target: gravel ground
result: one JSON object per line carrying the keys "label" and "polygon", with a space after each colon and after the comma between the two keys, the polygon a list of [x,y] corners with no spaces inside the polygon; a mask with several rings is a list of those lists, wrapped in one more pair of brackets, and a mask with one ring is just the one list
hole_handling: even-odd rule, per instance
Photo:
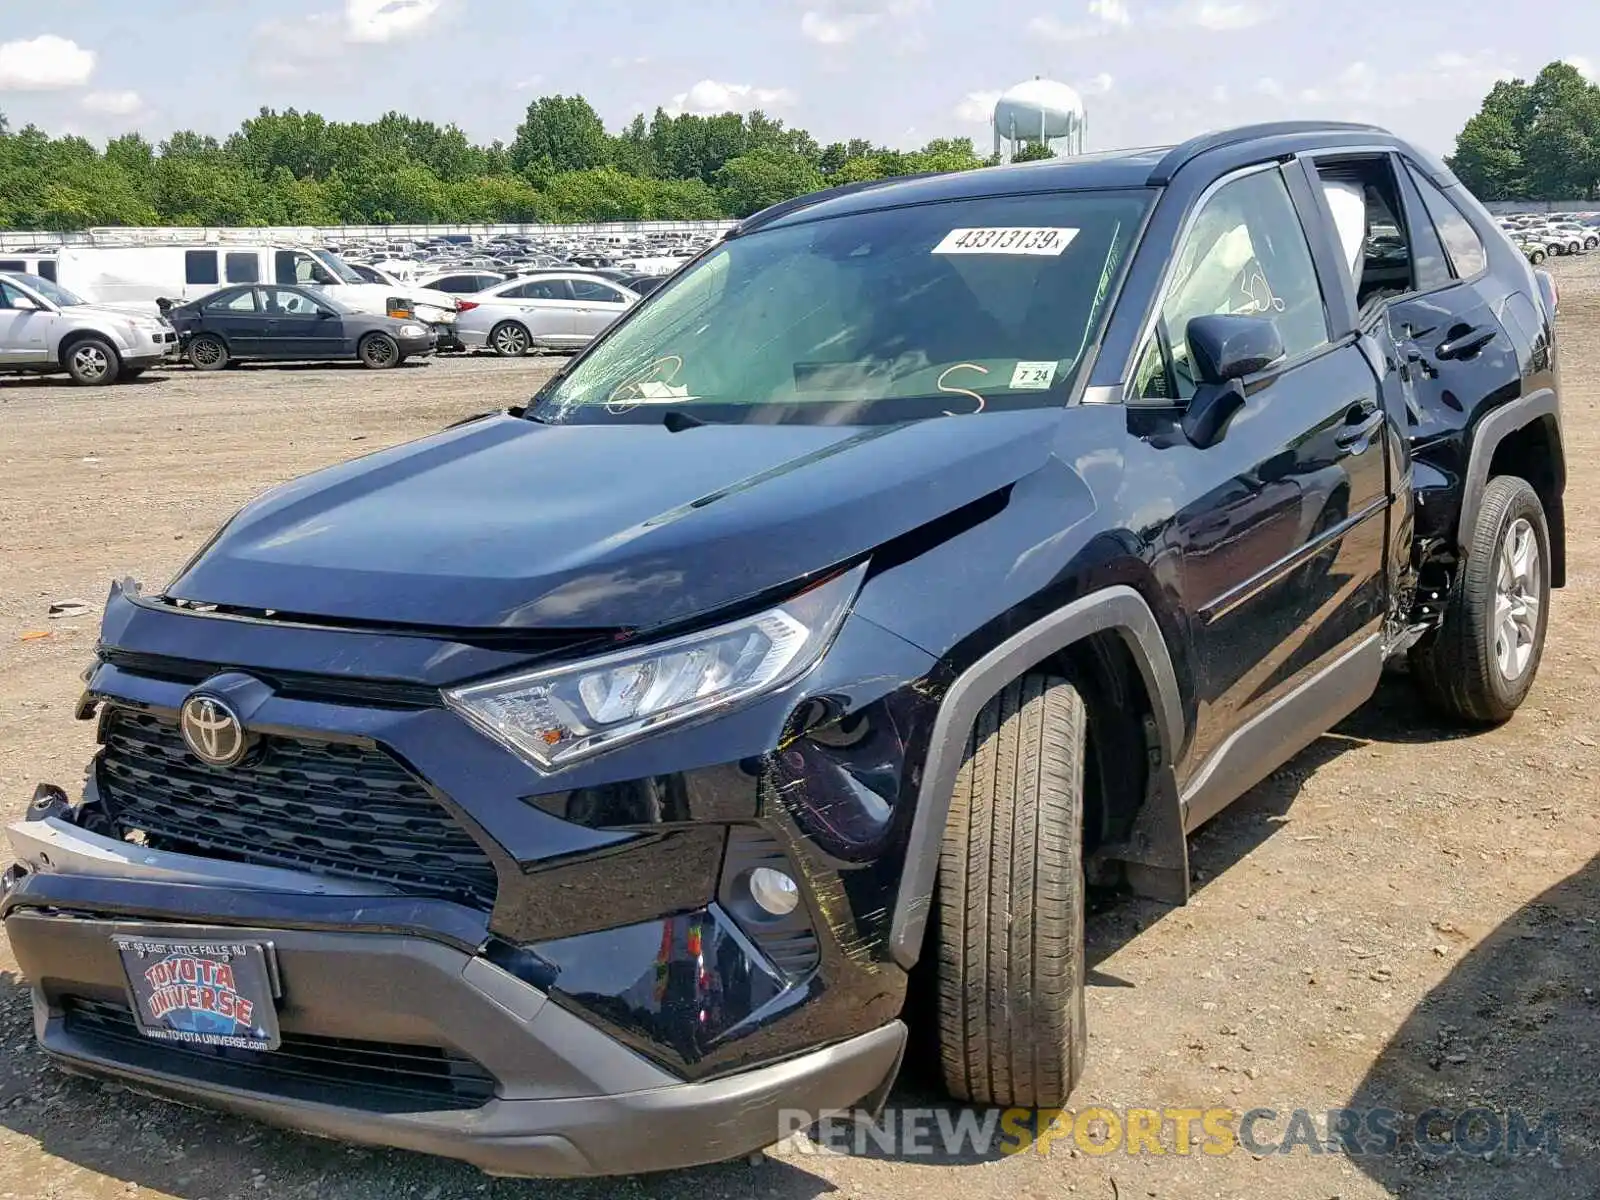
{"label": "gravel ground", "polygon": [[[1585,467],[1600,451],[1600,256],[1554,263],[1563,286],[1570,585],[1556,596],[1541,679],[1523,711],[1506,727],[1465,738],[1422,715],[1403,677],[1386,681],[1377,699],[1239,802],[1192,840],[1198,892],[1182,910],[1126,900],[1091,919],[1090,1067],[1074,1103],[1119,1108],[1276,1109],[1257,1138],[1284,1141],[1291,1111],[1384,1107],[1411,1114],[1476,1105],[1557,1115],[1557,1155],[1432,1158],[1412,1152],[1357,1157],[1302,1144],[1285,1153],[1174,1154],[1090,1154],[1063,1140],[1044,1152],[942,1161],[901,1154],[823,1155],[789,1143],[765,1161],[634,1180],[580,1183],[492,1180],[448,1161],[319,1141],[77,1080],[50,1068],[32,1045],[24,982],[0,937],[0,1199],[154,1196],[207,1200],[260,1196],[387,1200],[767,1197],[800,1200],[823,1196],[1007,1198],[1258,1197],[1268,1200],[1347,1200],[1394,1195],[1454,1200],[1600,1196],[1600,1093],[1593,1050],[1600,979],[1600,827],[1590,779],[1600,756],[1599,543],[1592,532],[1600,485]],[[129,574],[161,584],[232,510],[265,486],[526,397],[553,361],[440,360],[384,374],[334,368],[248,368],[208,377],[177,369],[108,391],[78,391],[51,381],[0,381],[0,819],[20,814],[36,779],[75,783],[91,751],[91,729],[69,719],[109,579]],[[914,1061],[892,1105],[927,1104],[926,1064]],[[48,619],[47,605],[68,598],[89,606],[81,619]]]}

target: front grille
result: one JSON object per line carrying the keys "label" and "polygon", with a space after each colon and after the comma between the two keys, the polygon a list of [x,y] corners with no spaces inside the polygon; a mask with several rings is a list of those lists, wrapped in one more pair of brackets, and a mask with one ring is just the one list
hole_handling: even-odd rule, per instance
{"label": "front grille", "polygon": [[264,735],[243,764],[226,768],[211,767],[190,755],[174,718],[116,708],[109,713],[97,777],[100,795],[123,837],[140,832],[153,848],[390,884],[409,895],[454,901],[487,911],[493,907],[497,876],[484,850],[412,774],[382,750],[350,744]]}
{"label": "front grille", "polygon": [[70,997],[63,1002],[66,1030],[90,1052],[113,1062],[255,1092],[382,1113],[396,1113],[479,1108],[494,1096],[497,1082],[485,1068],[472,1059],[435,1047],[283,1033],[279,1050],[258,1051],[153,1040],[140,1035],[129,1007],[118,1004]]}

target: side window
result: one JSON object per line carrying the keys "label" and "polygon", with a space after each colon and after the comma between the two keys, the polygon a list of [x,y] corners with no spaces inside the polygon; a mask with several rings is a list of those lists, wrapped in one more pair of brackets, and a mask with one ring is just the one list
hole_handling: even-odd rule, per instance
{"label": "side window", "polygon": [[1326,311],[1308,242],[1284,181],[1277,170],[1263,170],[1225,184],[1205,202],[1176,256],[1160,314],[1171,348],[1173,378],[1179,397],[1188,398],[1197,388],[1186,339],[1187,322],[1202,315],[1260,315],[1276,322],[1287,355],[1291,358],[1319,347],[1329,339]]}
{"label": "side window", "polygon": [[505,294],[524,299],[543,300],[568,300],[572,298],[565,280],[533,280]]}
{"label": "side window", "polygon": [[274,253],[274,282],[281,284],[292,284],[296,282],[296,254],[292,251],[281,250]]}
{"label": "side window", "polygon": [[0,260],[0,271],[21,272],[26,272],[26,264],[21,260]]}
{"label": "side window", "polygon": [[15,308],[15,301],[23,295],[20,291],[4,280],[0,280],[0,309],[9,310]]}
{"label": "side window", "polygon": [[476,276],[476,285],[474,289],[476,291],[486,290],[504,282],[504,278],[497,275],[485,275]]}
{"label": "side window", "polygon": [[620,304],[624,302],[622,294],[611,287],[594,281],[574,279],[569,282],[574,298],[579,301]]}
{"label": "side window", "polygon": [[265,296],[267,308],[270,313],[292,316],[301,316],[314,314],[321,309],[314,301],[298,292],[283,288],[266,289]]}
{"label": "side window", "polygon": [[443,278],[432,285],[433,289],[453,294],[467,294],[477,290],[475,277],[471,276],[456,275]]}
{"label": "side window", "polygon": [[1431,217],[1413,183],[1409,172],[1402,170],[1401,179],[1411,231],[1416,290],[1423,292],[1435,290],[1453,283],[1451,267]]}
{"label": "side window", "polygon": [[225,257],[225,272],[228,283],[252,283],[259,282],[259,257],[257,253],[253,252],[228,252]]}
{"label": "side window", "polygon": [[37,273],[43,278],[51,282],[57,282],[57,264],[55,260],[41,260],[38,265]]}
{"label": "side window", "polygon": [[204,305],[205,310],[223,313],[252,313],[256,311],[255,295],[253,290],[248,288],[237,292],[221,294]]}
{"label": "side window", "polygon": [[218,252],[209,250],[190,250],[185,253],[185,265],[186,283],[193,285],[214,285],[220,282],[218,267]]}
{"label": "side window", "polygon": [[1487,268],[1487,254],[1484,244],[1470,222],[1449,197],[1429,180],[1412,170],[1410,174],[1446,250],[1456,276],[1461,279],[1471,279]]}

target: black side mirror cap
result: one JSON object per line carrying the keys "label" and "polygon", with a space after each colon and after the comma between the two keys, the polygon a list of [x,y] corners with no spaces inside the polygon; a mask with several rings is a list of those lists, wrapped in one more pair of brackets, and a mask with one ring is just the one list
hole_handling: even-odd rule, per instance
{"label": "black side mirror cap", "polygon": [[1259,373],[1285,358],[1286,354],[1276,323],[1267,317],[1247,315],[1211,315],[1193,318],[1188,322],[1185,333],[1196,378],[1201,384],[1221,385]]}

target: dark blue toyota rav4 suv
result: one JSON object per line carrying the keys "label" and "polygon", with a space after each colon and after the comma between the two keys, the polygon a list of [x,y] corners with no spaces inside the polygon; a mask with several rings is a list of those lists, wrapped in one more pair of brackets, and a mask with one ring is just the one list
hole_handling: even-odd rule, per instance
{"label": "dark blue toyota rav4 suv", "polygon": [[778,1140],[780,1111],[873,1107],[892,1085],[907,1039],[907,1001],[926,1000],[949,1090],[972,1102],[1051,1107],[1071,1093],[1083,1059],[1085,881],[1183,902],[1187,834],[1370,696],[1386,660],[1406,656],[1424,694],[1465,722],[1505,720],[1532,685],[1565,552],[1553,292],[1440,164],[1375,128],[1296,124],[1236,130],[1189,144],[835,190],[780,205],[744,222],[567,366],[527,405],[283,485],[240,511],[166,588],[114,587],[78,716],[97,721],[101,745],[79,802],[46,785],[9,833],[18,861],[4,878],[4,927],[32,986],[38,1038],[61,1066],[324,1134],[458,1156],[496,1173],[555,1175],[639,1171],[731,1158]]}

